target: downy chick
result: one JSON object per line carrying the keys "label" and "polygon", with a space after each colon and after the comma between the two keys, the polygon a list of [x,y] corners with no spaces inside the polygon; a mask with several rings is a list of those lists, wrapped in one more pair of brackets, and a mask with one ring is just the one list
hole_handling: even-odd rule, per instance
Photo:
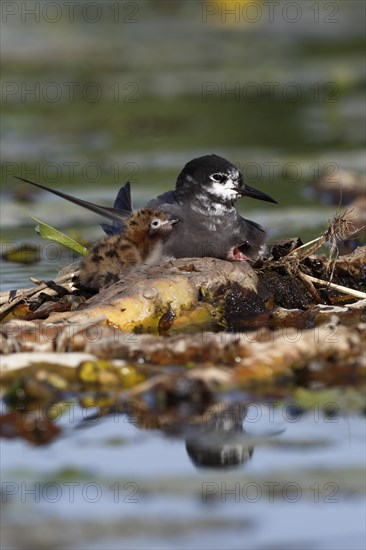
{"label": "downy chick", "polygon": [[132,214],[127,220],[124,232],[107,238],[96,245],[89,254],[83,260],[80,266],[79,278],[82,285],[92,290],[97,290],[109,286],[141,265],[155,265],[160,262],[163,254],[163,245],[178,220],[171,220],[163,213],[155,209],[143,208]]}

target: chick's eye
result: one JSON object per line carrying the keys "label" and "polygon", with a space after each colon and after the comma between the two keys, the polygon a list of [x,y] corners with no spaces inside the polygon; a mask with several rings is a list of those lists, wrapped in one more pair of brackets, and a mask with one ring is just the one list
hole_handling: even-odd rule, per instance
{"label": "chick's eye", "polygon": [[225,175],[224,175],[220,173],[215,173],[211,175],[211,179],[216,182],[222,183],[226,180]]}
{"label": "chick's eye", "polygon": [[158,219],[156,218],[152,220],[150,224],[150,227],[155,228],[156,228],[160,227],[161,223],[162,222]]}

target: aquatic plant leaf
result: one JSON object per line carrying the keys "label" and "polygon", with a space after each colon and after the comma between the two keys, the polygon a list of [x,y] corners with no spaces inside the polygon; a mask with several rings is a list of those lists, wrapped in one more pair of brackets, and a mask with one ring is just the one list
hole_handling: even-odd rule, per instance
{"label": "aquatic plant leaf", "polygon": [[51,240],[60,244],[83,256],[85,256],[89,253],[88,249],[70,237],[32,216],[29,216],[39,224],[35,228],[35,230],[41,237],[46,239]]}

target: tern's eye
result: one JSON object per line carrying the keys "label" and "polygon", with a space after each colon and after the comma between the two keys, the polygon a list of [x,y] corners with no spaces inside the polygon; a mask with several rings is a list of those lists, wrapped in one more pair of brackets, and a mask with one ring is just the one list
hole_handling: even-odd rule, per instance
{"label": "tern's eye", "polygon": [[150,227],[154,229],[156,229],[160,227],[162,222],[161,221],[159,218],[153,218],[151,222],[150,223]]}
{"label": "tern's eye", "polygon": [[214,182],[223,183],[226,181],[226,176],[223,174],[219,173],[215,173],[210,176],[211,178]]}

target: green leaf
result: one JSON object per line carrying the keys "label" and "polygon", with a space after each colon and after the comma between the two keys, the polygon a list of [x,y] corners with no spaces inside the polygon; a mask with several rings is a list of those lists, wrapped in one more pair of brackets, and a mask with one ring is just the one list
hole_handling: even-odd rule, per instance
{"label": "green leaf", "polygon": [[35,227],[35,231],[43,238],[56,242],[62,245],[83,256],[89,255],[89,250],[85,247],[70,237],[64,234],[52,227],[42,222],[36,218],[30,215],[29,216],[39,224]]}

